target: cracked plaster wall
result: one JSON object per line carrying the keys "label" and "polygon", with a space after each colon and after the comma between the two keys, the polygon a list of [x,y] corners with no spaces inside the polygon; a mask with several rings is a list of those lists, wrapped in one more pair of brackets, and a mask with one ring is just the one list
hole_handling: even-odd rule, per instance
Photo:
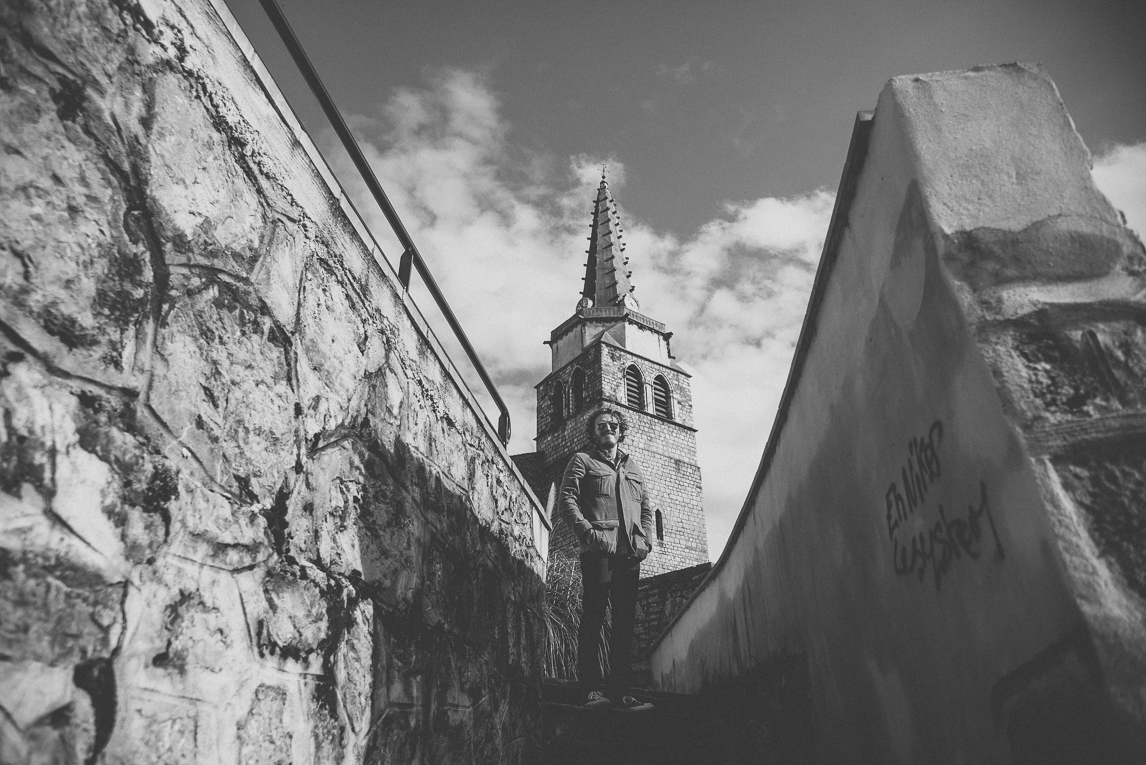
{"label": "cracked plaster wall", "polygon": [[435,350],[387,270],[379,266],[275,103],[276,92],[252,70],[227,14],[203,0],[177,2],[117,0],[16,0],[0,4],[0,474],[0,762],[275,763],[522,761],[536,729],[544,565],[536,544],[538,506]]}

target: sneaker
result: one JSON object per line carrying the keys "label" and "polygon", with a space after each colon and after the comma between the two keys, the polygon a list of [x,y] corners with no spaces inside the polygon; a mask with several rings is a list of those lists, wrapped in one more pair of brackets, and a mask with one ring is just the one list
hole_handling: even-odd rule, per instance
{"label": "sneaker", "polygon": [[594,709],[599,708],[606,708],[612,705],[611,700],[606,697],[602,691],[592,691],[588,693],[587,701],[581,706],[584,708]]}
{"label": "sneaker", "polygon": [[642,712],[651,710],[655,708],[651,702],[641,701],[632,696],[624,696],[621,701],[620,708],[627,711],[638,712]]}

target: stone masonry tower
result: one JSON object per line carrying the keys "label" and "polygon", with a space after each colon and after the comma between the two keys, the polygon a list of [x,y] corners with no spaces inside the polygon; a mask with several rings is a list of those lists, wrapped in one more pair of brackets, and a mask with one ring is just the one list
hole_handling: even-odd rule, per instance
{"label": "stone masonry tower", "polygon": [[[643,468],[656,516],[654,549],[641,567],[643,578],[707,562],[708,554],[689,375],[674,362],[670,349],[671,334],[663,324],[639,313],[624,252],[623,231],[604,174],[594,202],[583,290],[574,314],[551,333],[552,372],[537,385],[537,454],[543,487],[552,491],[572,453],[588,448],[585,420],[604,403],[622,409],[630,426],[623,447]],[[550,549],[568,555],[577,555],[576,541],[567,526],[556,517]]]}

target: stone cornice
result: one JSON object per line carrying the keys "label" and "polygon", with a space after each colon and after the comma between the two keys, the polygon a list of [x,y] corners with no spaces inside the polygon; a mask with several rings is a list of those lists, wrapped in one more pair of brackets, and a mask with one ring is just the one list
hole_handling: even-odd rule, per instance
{"label": "stone cornice", "polygon": [[610,307],[581,309],[551,332],[550,343],[555,342],[580,322],[597,320],[626,319],[666,336],[672,336],[664,324],[625,307],[614,306]]}

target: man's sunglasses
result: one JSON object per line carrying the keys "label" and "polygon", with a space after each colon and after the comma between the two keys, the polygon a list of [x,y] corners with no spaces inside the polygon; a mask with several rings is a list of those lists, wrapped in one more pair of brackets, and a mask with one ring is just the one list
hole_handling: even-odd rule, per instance
{"label": "man's sunglasses", "polygon": [[596,429],[600,432],[615,431],[619,430],[620,424],[616,422],[601,422],[596,424]]}

